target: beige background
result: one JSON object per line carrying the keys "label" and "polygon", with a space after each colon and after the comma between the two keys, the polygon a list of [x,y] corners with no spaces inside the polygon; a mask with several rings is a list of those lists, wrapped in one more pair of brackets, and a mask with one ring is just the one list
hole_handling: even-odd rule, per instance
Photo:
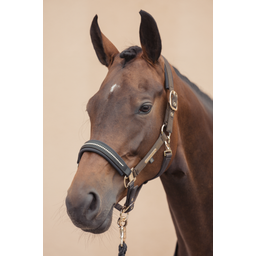
{"label": "beige background", "polygon": [[[67,215],[64,202],[67,190],[76,171],[76,160],[78,152],[83,142],[89,139],[90,123],[85,108],[87,101],[98,89],[107,72],[106,68],[99,63],[92,46],[89,34],[90,25],[94,15],[98,13],[100,29],[116,46],[120,51],[132,45],[139,45],[139,32],[140,18],[139,11],[142,9],[150,13],[156,20],[162,40],[162,54],[176,67],[193,82],[212,97],[213,58],[212,0],[160,0],[156,1],[148,0],[135,0],[131,1],[115,0],[110,1],[98,0],[44,0],[44,256],[67,256],[74,255],[78,256],[117,255],[117,249],[119,242],[119,234],[116,222],[118,214],[115,210],[112,226],[109,231],[99,236],[89,235],[79,230],[72,224]],[[128,246],[127,256],[132,255],[160,255],[165,256],[173,254],[176,241],[176,237],[172,222],[167,205],[165,194],[159,178],[144,186],[137,200],[134,211],[130,215],[127,240]]]}

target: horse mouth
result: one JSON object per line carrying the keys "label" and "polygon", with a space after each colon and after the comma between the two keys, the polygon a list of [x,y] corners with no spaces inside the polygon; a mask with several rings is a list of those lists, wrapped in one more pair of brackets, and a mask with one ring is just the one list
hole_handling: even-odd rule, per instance
{"label": "horse mouth", "polygon": [[99,226],[95,228],[86,227],[80,228],[85,232],[89,232],[95,234],[100,234],[106,232],[109,228],[112,222],[112,219],[113,207],[112,207],[109,212],[105,219],[104,220]]}

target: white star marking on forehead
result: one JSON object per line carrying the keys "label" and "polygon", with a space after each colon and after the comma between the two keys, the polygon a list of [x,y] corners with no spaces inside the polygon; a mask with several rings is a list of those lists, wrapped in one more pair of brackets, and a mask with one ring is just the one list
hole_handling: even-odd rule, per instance
{"label": "white star marking on forehead", "polygon": [[111,94],[117,86],[118,87],[120,86],[116,84],[115,84],[111,87],[110,92]]}

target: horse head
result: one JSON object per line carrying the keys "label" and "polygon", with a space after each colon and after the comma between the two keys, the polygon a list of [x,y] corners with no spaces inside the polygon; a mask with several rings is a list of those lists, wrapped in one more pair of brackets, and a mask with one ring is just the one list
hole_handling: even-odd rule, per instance
{"label": "horse head", "polygon": [[[91,124],[91,140],[99,140],[110,146],[125,162],[130,169],[140,162],[158,138],[164,118],[167,101],[167,95],[164,85],[164,60],[161,54],[161,40],[156,23],[152,16],[144,11],[140,11],[141,18],[140,31],[140,37],[141,47],[133,46],[120,53],[101,31],[98,25],[97,14],[92,21],[90,33],[93,46],[100,62],[108,68],[108,72],[98,91],[88,102],[87,109]],[[69,189],[66,201],[67,211],[73,223],[84,231],[94,233],[101,233],[106,231],[111,225],[113,209],[114,205],[127,195],[127,190],[124,186],[123,177],[101,156],[92,152],[84,152],[82,156],[76,173]],[[154,162],[148,165],[137,178],[135,182],[138,186],[155,177],[163,160],[163,153],[157,152],[154,157]]]}

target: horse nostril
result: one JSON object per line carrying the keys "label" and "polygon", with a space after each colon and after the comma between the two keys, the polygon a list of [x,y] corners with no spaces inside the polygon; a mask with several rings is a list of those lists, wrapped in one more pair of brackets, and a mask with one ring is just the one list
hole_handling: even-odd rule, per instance
{"label": "horse nostril", "polygon": [[67,212],[73,222],[83,224],[94,219],[97,215],[99,213],[100,207],[100,202],[99,195],[95,192],[90,192],[81,196],[76,195],[72,194],[69,194],[66,199],[66,202]]}
{"label": "horse nostril", "polygon": [[87,194],[85,198],[84,213],[87,220],[92,220],[98,213],[100,207],[100,203],[99,196],[98,197],[97,193],[91,192]]}
{"label": "horse nostril", "polygon": [[89,193],[89,194],[92,198],[91,203],[89,207],[89,210],[92,211],[96,209],[97,207],[97,202],[96,195],[93,193]]}

